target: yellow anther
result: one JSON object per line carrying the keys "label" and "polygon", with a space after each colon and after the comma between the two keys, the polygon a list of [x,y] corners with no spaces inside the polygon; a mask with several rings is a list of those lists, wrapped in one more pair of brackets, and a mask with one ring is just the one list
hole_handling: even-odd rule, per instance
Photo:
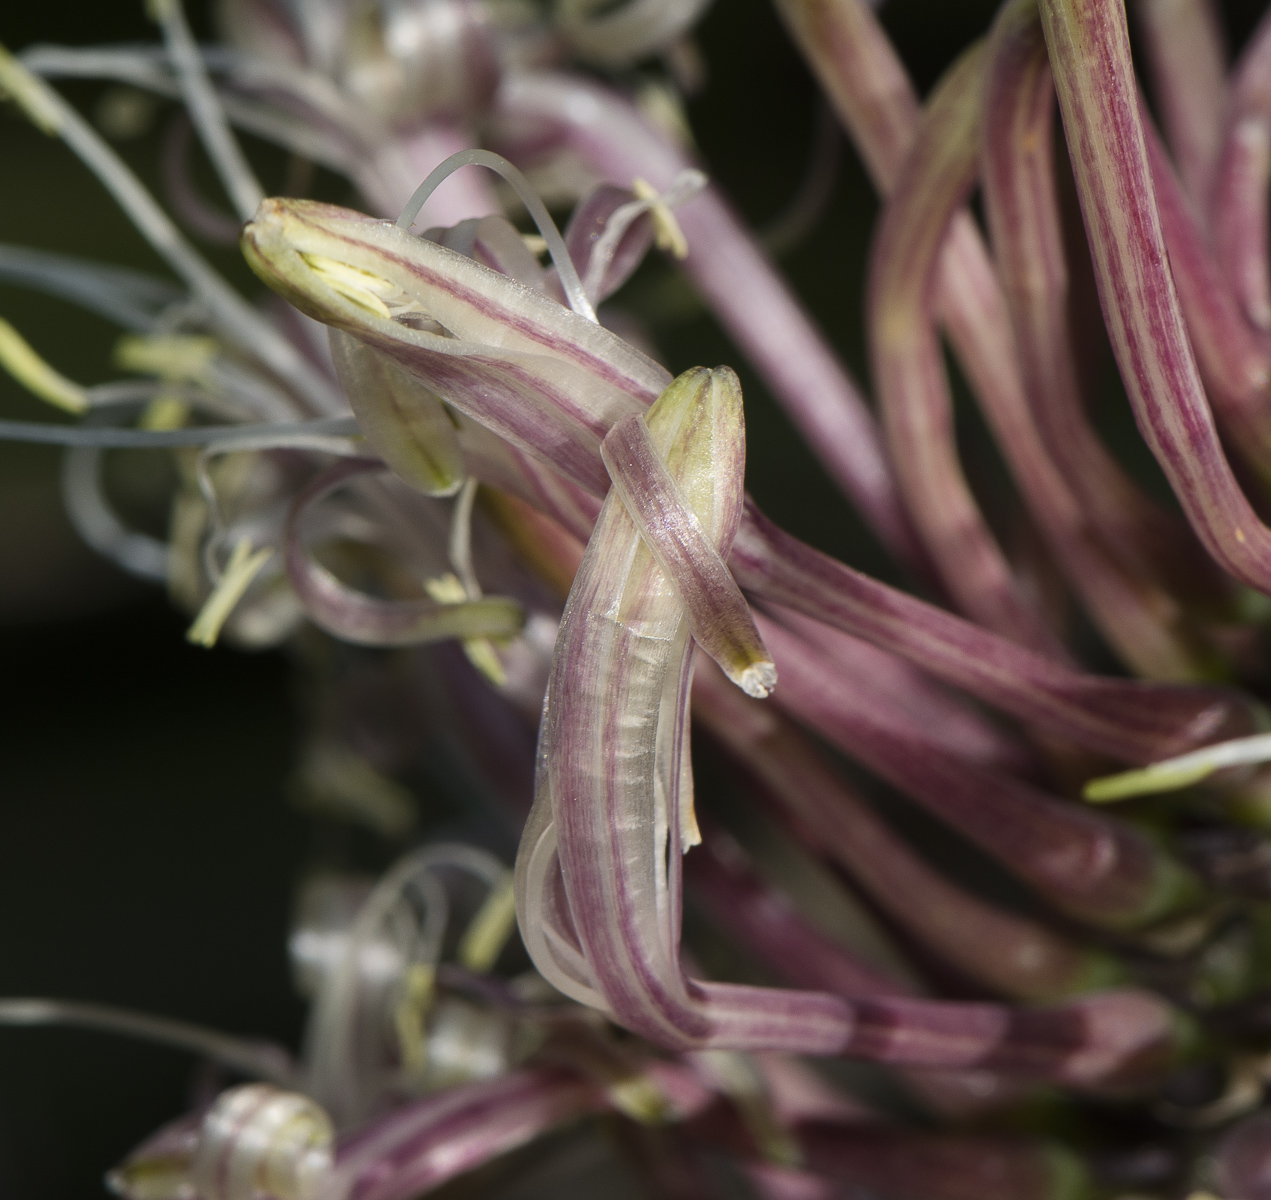
{"label": "yellow anther", "polygon": [[670,208],[663,200],[660,192],[645,180],[638,177],[632,181],[632,190],[638,198],[650,205],[649,211],[655,226],[655,242],[658,247],[678,259],[686,258],[689,249],[687,240],[678,222]]}
{"label": "yellow anther", "polygon": [[670,1108],[666,1096],[654,1080],[644,1073],[634,1073],[609,1084],[606,1091],[614,1107],[630,1118],[646,1125],[663,1124],[668,1118]]}
{"label": "yellow anther", "polygon": [[139,428],[152,431],[169,431],[182,428],[186,425],[189,415],[189,406],[177,396],[164,395],[157,397],[148,404],[139,421]]}
{"label": "yellow anther", "polygon": [[166,380],[198,381],[204,376],[219,349],[217,341],[211,337],[187,335],[143,336],[128,335],[121,338],[116,345],[113,357],[116,365],[122,369],[155,376]]}
{"label": "yellow anther", "polygon": [[86,389],[63,376],[41,357],[8,322],[0,320],[0,365],[21,384],[45,401],[72,413],[82,413],[89,407],[89,401]]}
{"label": "yellow anther", "polygon": [[696,816],[694,799],[691,793],[686,793],[682,789],[679,817],[681,847],[684,852],[702,843],[702,837]]}
{"label": "yellow anther", "polygon": [[[488,638],[465,638],[461,643],[468,659],[477,670],[497,688],[506,685],[507,677],[493,644]],[[462,604],[470,599],[461,581],[453,574],[447,574],[424,582],[425,589],[432,600],[439,604]]]}
{"label": "yellow anther", "polygon": [[462,965],[475,972],[488,972],[493,966],[516,925],[515,899],[512,874],[509,874],[503,883],[493,889],[470,923],[458,947],[457,956]]}
{"label": "yellow anther", "polygon": [[385,301],[399,290],[391,282],[381,277],[326,256],[314,253],[302,253],[301,257],[326,285],[352,302],[385,319],[391,319],[391,311]]}
{"label": "yellow anther", "polygon": [[244,537],[236,545],[220,579],[187,632],[187,641],[210,648],[214,646],[227,619],[261,569],[274,552],[266,547],[253,553],[250,541]]}
{"label": "yellow anther", "polygon": [[449,573],[426,581],[425,588],[429,596],[436,604],[454,604],[466,602],[468,596],[461,582],[456,575]]}
{"label": "yellow anther", "polygon": [[1107,803],[1145,795],[1177,790],[1199,783],[1216,769],[1212,765],[1202,764],[1180,768],[1166,762],[1090,780],[1083,787],[1083,796],[1088,802]]}
{"label": "yellow anther", "polygon": [[539,257],[548,251],[548,244],[545,238],[538,234],[534,233],[521,233],[521,239],[526,247],[534,256]]}
{"label": "yellow anther", "polygon": [[403,982],[404,995],[394,1014],[395,1023],[401,1059],[409,1073],[414,1074],[422,1070],[427,1060],[426,1021],[435,990],[435,969],[423,963],[415,963],[407,972]]}
{"label": "yellow anther", "polygon": [[497,687],[503,687],[507,682],[507,675],[491,641],[483,638],[463,639],[462,644],[465,654],[473,666],[492,684]]}
{"label": "yellow anther", "polygon": [[1086,784],[1083,793],[1086,799],[1098,802],[1117,800],[1139,795],[1176,790],[1201,781],[1214,772],[1230,767],[1256,765],[1271,761],[1271,734],[1262,733],[1212,744],[1193,751],[1140,768],[1092,780]]}
{"label": "yellow anther", "polygon": [[0,95],[5,95],[20,107],[32,123],[49,136],[59,136],[62,129],[62,114],[50,95],[46,84],[31,72],[0,45]]}

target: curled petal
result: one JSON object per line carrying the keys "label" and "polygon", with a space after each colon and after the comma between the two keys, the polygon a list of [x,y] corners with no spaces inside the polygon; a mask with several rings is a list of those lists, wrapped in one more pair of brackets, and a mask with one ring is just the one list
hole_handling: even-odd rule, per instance
{"label": "curled petal", "polygon": [[[526,943],[541,971],[575,997],[611,1012],[617,1019],[664,1044],[688,1048],[769,1046],[827,1051],[839,1047],[844,1032],[839,1004],[831,996],[689,983],[678,967],[680,849],[684,841],[687,765],[684,731],[691,657],[682,603],[646,547],[616,493],[605,502],[571,593],[558,641],[540,736],[540,766],[535,805],[518,854],[518,914]],[[717,551],[733,533],[737,514],[735,466],[730,490],[715,498],[716,474],[726,472],[737,441],[715,437],[716,407],[728,412],[728,395],[692,386],[693,374],[649,410],[649,431]],[[702,405],[685,406],[700,390]]]}
{"label": "curled petal", "polygon": [[380,646],[410,645],[443,639],[511,636],[519,631],[525,619],[519,605],[510,599],[494,597],[454,604],[438,604],[427,601],[393,601],[374,599],[347,586],[309,556],[304,547],[300,525],[305,509],[360,473],[383,469],[377,461],[352,459],[339,463],[316,477],[294,500],[286,525],[286,563],[288,578],[312,620],[335,637],[358,644]]}
{"label": "curled petal", "polygon": [[[601,452],[619,498],[685,607],[695,640],[748,695],[764,697],[775,687],[776,674],[746,602],[718,551],[707,537],[695,513],[661,459],[649,430],[639,416],[620,419],[602,443]],[[744,456],[739,387],[733,372],[724,367],[715,371],[698,370],[680,378],[672,389],[683,389],[685,406],[701,405],[717,416],[712,440],[716,464],[712,479],[716,504],[730,512],[725,519],[735,533],[741,510],[741,485]],[[735,403],[702,400],[702,390],[735,397]]]}
{"label": "curled petal", "polygon": [[330,330],[332,360],[363,433],[372,446],[397,473],[428,496],[451,496],[461,487],[465,476],[463,458],[456,429],[437,397],[379,351],[364,345],[342,330]]}
{"label": "curled petal", "polygon": [[[618,289],[634,271],[652,246],[654,233],[652,220],[646,209],[629,190],[606,184],[593,190],[576,206],[564,233],[566,244],[589,296],[597,305]],[[629,213],[631,218],[624,220],[623,213]]]}
{"label": "curled petal", "polygon": [[639,411],[670,382],[663,369],[607,330],[481,264],[397,228],[347,210],[306,201],[269,200],[245,228],[242,245],[249,262],[264,280],[305,312],[383,351],[448,403],[601,496],[608,486],[597,445],[617,417]]}

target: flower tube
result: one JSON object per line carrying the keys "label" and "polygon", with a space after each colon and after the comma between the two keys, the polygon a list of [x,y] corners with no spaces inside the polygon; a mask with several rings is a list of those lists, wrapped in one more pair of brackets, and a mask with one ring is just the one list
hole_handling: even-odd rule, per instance
{"label": "flower tube", "polygon": [[909,663],[862,640],[825,625],[787,608],[768,604],[766,610],[770,616],[795,633],[818,646],[838,671],[864,681],[884,694],[914,722],[922,726],[929,738],[958,756],[989,769],[1034,779],[1044,773],[1037,754],[1018,736],[983,713],[959,693],[945,687]]}
{"label": "flower tube", "polygon": [[986,126],[982,157],[985,205],[1004,289],[1008,295],[1031,412],[1046,443],[1046,452],[1030,456],[1032,469],[1021,477],[1051,544],[1096,623],[1127,661],[1148,677],[1188,677],[1213,668],[1175,595],[1221,603],[1226,589],[1220,576],[1186,529],[1145,498],[1118,467],[1089,428],[1079,390],[1065,306],[1067,281],[1051,155],[1053,87],[1035,5],[1005,6],[995,23],[983,104]]}
{"label": "flower tube", "polygon": [[[1043,70],[1013,76],[1005,62],[997,63],[984,103],[988,125],[982,155],[982,181],[1000,278],[1015,325],[1026,392],[1035,421],[1052,458],[1094,522],[1099,537],[1107,541],[1119,559],[1147,581],[1162,584],[1180,598],[1222,599],[1225,582],[1184,522],[1157,505],[1130,478],[1110,454],[1091,426],[1078,386],[1067,312],[1068,283],[1051,145],[1052,84],[1047,59]],[[1013,8],[1005,11],[997,26],[998,54],[1045,55],[1033,42],[1029,13]],[[1013,124],[1001,118],[1008,86],[1017,88]],[[1029,104],[1027,80],[1036,88]]]}
{"label": "flower tube", "polygon": [[751,503],[728,561],[742,588],[758,598],[789,608],[901,656],[946,683],[962,689],[1039,729],[1115,758],[1144,763],[1171,756],[1157,747],[1194,745],[1250,732],[1258,723],[1259,708],[1235,693],[1212,687],[1151,684],[1082,674],[869,578],[815,550],[780,530]]}
{"label": "flower tube", "polygon": [[978,623],[1035,650],[1063,659],[1064,653],[1036,609],[1023,599],[1003,554],[984,521],[960,467],[954,435],[951,399],[932,320],[928,315],[930,283],[949,222],[973,184],[978,146],[978,99],[984,48],[979,46],[965,53],[946,75],[929,102],[928,113],[874,239],[868,288],[870,353],[888,441],[906,503],[940,571],[940,578],[959,608]]}
{"label": "flower tube", "polygon": [[996,775],[965,762],[932,743],[921,729],[865,683],[821,673],[819,652],[775,624],[761,619],[760,626],[786,680],[776,697],[781,706],[954,827],[1064,911],[1095,924],[1129,929],[1146,925],[1197,900],[1196,880],[1126,825],[1086,822],[1082,810],[1048,795],[1024,781]]}
{"label": "flower tube", "polygon": [[1008,996],[1038,1000],[1055,998],[1120,981],[1118,964],[1100,952],[1083,949],[1035,921],[988,904],[953,884],[925,862],[845,783],[804,735],[772,705],[749,701],[704,668],[694,676],[694,715],[701,725],[760,780],[763,790],[810,851],[837,863],[874,902],[917,941],[972,978]]}
{"label": "flower tube", "polygon": [[[1039,431],[1048,451],[1104,537],[1113,538],[1127,564],[1145,562],[1186,595],[1218,573],[1184,524],[1168,517],[1138,490],[1103,447],[1079,403],[1039,405],[1032,377],[1021,377],[1006,303],[976,225],[967,212],[953,216],[935,281],[937,310],[986,417],[1009,460],[1018,486],[1029,496],[1037,471],[1054,472],[1035,442]],[[916,92],[877,18],[861,0],[834,0],[830,3],[782,0],[777,5],[858,149],[880,193],[890,196],[918,131],[920,112]],[[1026,240],[1030,280],[1039,269],[1056,270],[1060,250],[1057,230],[1036,241]],[[1033,504],[1035,513],[1054,505],[1058,485],[1052,482]],[[1056,316],[1061,297],[1053,298],[1050,313]],[[1023,410],[1031,405],[1036,431]],[[1005,280],[1009,289],[1011,273],[1009,256]]]}
{"label": "flower tube", "polygon": [[[787,896],[761,879],[729,836],[711,827],[701,848],[686,858],[686,874],[694,900],[705,909],[710,919],[730,936],[737,946],[755,954],[786,981],[802,987],[823,989],[846,998],[913,994],[913,990],[861,961],[840,942],[823,934],[796,911]],[[907,1084],[930,1109],[951,1116],[964,1115],[989,1107],[1013,1095],[1019,1083],[981,1071],[957,1072],[910,1070],[903,1073]]]}
{"label": "flower tube", "polygon": [[1203,390],[1170,273],[1140,121],[1124,12],[1119,5],[1095,0],[1043,0],[1039,5],[1110,338],[1141,433],[1167,476],[1191,524],[1215,560],[1237,579],[1261,590],[1271,590],[1271,534],[1248,503],[1226,461]]}

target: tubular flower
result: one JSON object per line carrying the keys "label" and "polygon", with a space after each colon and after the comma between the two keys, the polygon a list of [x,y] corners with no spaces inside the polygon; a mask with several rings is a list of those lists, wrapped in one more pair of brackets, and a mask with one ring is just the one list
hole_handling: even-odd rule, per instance
{"label": "tubular flower", "polygon": [[[1261,1196],[1271,1140],[1263,1100],[1271,962],[1265,630],[1271,586],[1267,189],[1271,171],[1271,17],[1228,71],[1218,16],[1206,0],[1135,0],[1148,90],[1140,88],[1121,0],[1008,0],[923,99],[866,0],[775,0],[774,9],[824,95],[825,125],[804,188],[769,244],[797,243],[824,216],[841,124],[882,202],[860,284],[877,414],[765,244],[702,165],[689,100],[716,88],[694,37],[710,5],[696,0],[221,0],[219,44],[198,43],[180,0],[155,0],[156,44],[0,51],[0,96],[89,167],[172,277],[0,244],[0,281],[66,300],[119,326],[112,382],[89,383],[18,310],[0,317],[0,367],[60,421],[0,421],[0,438],[62,445],[65,510],[82,539],[128,574],[166,587],[197,646],[288,647],[304,709],[290,796],[320,826],[285,948],[309,1017],[297,1049],[91,1001],[0,997],[0,1025],[62,1025],[150,1040],[205,1060],[185,1110],[122,1157],[106,1184],[128,1200],[408,1200],[449,1184],[490,1194],[553,1194],[583,1160],[642,1178],[651,1194],[833,1197],[864,1189],[887,1200],[1064,1200],[1101,1194]],[[786,531],[745,488],[786,519],[794,488],[764,482],[768,393],[895,570],[885,583]],[[1173,509],[1135,479],[1096,405],[1100,316],[1144,450],[1178,503]],[[156,199],[102,133],[160,102],[172,105]],[[681,368],[687,314],[707,311],[731,340],[736,366]],[[247,298],[213,267],[195,240],[236,245],[261,288]],[[50,81],[110,81],[95,127]],[[170,455],[168,483],[127,465]],[[196,140],[224,195],[205,198]],[[420,780],[445,799],[420,811]],[[969,432],[964,390],[984,420]]]}

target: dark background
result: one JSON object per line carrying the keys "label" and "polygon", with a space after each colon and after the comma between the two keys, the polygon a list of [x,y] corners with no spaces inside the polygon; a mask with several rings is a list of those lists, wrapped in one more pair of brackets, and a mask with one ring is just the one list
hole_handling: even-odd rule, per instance
{"label": "dark background", "polygon": [[[297,728],[291,669],[284,655],[191,649],[182,638],[186,622],[156,589],[131,581],[81,547],[61,514],[54,450],[0,447],[0,995],[48,995],[113,1003],[297,1044],[303,1013],[287,979],[285,941],[293,883],[314,852],[313,828],[285,799]],[[184,1109],[195,1078],[189,1057],[127,1040],[57,1029],[0,1030],[0,1197],[100,1197],[102,1172],[152,1129]],[[798,187],[813,136],[816,102],[809,78],[764,0],[718,0],[700,29],[712,82],[690,111],[706,164],[757,226],[779,213]],[[710,319],[694,311],[662,267],[640,279],[640,299],[672,369],[729,361],[741,367],[747,396],[750,486],[773,517],[860,566],[886,572],[881,556]],[[156,270],[164,269],[69,152],[0,108],[0,240]],[[863,266],[876,205],[850,150],[843,159],[832,205],[815,232],[782,263],[859,379],[867,378],[860,327]],[[108,356],[117,332],[101,320],[44,297],[0,285],[0,312],[70,377],[90,383],[115,377]],[[924,91],[965,43],[986,28],[995,6],[980,1],[890,0],[883,18]],[[0,39],[13,50],[40,40],[80,44],[154,37],[140,4],[70,2],[3,6]],[[48,420],[48,409],[0,376],[0,416]],[[153,182],[157,132],[119,146],[146,180]],[[1245,38],[1262,5],[1245,0],[1226,6],[1234,45]],[[254,282],[231,252],[210,250],[213,261],[254,294]],[[76,84],[65,91],[90,112],[103,89]],[[200,34],[211,32],[205,3],[189,9]],[[282,177],[261,159],[266,186]]]}

